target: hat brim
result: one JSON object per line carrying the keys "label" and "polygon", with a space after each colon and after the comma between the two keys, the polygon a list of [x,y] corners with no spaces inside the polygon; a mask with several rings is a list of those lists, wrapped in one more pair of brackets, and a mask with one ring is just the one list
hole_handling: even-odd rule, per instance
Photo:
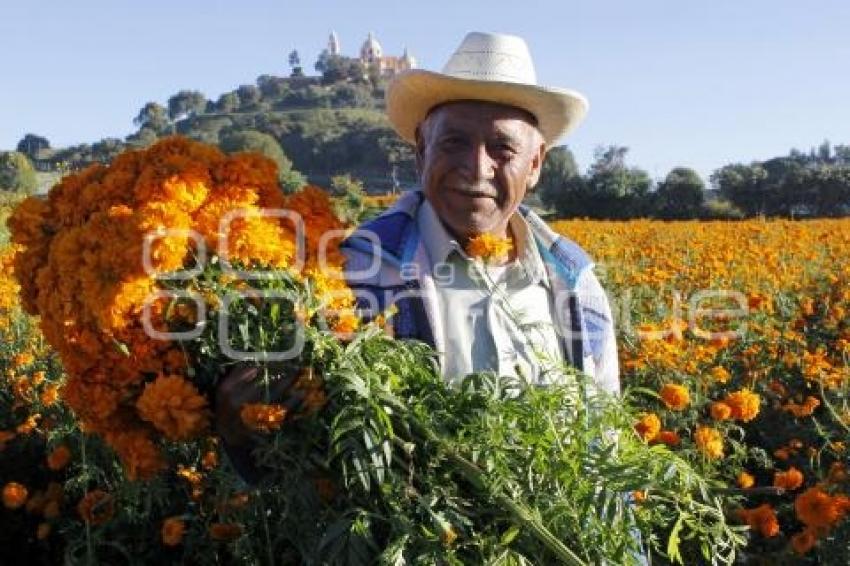
{"label": "hat brim", "polygon": [[513,106],[526,110],[536,117],[539,129],[548,147],[552,146],[580,123],[587,111],[588,103],[584,96],[572,90],[499,81],[464,79],[424,70],[410,70],[399,74],[389,84],[386,96],[387,116],[398,134],[409,143],[415,144],[415,130],[432,108],[446,102],[466,100],[477,100]]}

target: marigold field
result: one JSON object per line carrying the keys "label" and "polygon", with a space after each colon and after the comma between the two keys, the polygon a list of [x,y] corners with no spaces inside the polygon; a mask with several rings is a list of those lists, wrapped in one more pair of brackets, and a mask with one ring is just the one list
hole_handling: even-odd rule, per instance
{"label": "marigold field", "polygon": [[[812,564],[846,563],[850,554],[850,481],[847,474],[850,433],[850,220],[773,221],[752,220],[731,222],[557,221],[552,226],[584,247],[597,262],[597,272],[610,295],[618,329],[624,399],[642,412],[634,430],[648,443],[664,443],[725,483],[729,494],[744,495],[744,504],[727,508],[730,519],[748,528],[749,543],[743,560]],[[202,527],[179,516],[144,522],[144,511],[176,493],[164,485],[138,496],[131,514],[115,504],[114,494],[85,488],[94,480],[80,462],[101,462],[98,474],[119,478],[121,467],[90,439],[63,400],[64,373],[57,357],[38,330],[38,322],[21,310],[12,265],[13,250],[4,232],[0,238],[0,478],[3,500],[0,563],[55,563],[85,556],[85,547],[63,548],[63,541],[86,541],[84,534],[95,528],[135,529],[150,537],[151,556],[174,557],[175,548],[191,540],[200,554],[241,539],[241,526],[227,518],[249,503],[250,493],[216,476],[221,457],[215,437],[210,436],[197,456],[198,466],[170,471],[188,501],[201,501],[204,489],[227,495],[215,504],[218,519]],[[11,197],[0,203],[0,221],[4,222],[16,200]],[[638,505],[654,495],[652,491],[633,494]],[[137,518],[113,525],[118,516]]]}

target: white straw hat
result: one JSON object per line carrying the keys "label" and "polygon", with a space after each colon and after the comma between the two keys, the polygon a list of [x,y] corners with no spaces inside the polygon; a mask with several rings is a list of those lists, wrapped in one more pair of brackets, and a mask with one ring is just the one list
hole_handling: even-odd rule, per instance
{"label": "white straw hat", "polygon": [[552,146],[579,123],[587,112],[588,102],[580,93],[571,90],[537,85],[535,70],[528,47],[522,38],[510,35],[476,32],[470,32],[440,73],[416,69],[400,73],[389,84],[386,97],[388,118],[399,135],[408,142],[415,143],[415,130],[431,109],[440,104],[452,101],[469,100],[487,101],[521,108],[535,116],[548,148]]}

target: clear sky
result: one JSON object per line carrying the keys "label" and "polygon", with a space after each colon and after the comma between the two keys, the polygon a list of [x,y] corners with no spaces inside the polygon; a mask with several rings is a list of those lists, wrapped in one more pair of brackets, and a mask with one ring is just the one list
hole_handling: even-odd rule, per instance
{"label": "clear sky", "polygon": [[726,163],[767,158],[787,153],[793,146],[805,150],[826,140],[850,144],[850,2],[843,0],[812,2],[781,0],[516,0],[341,1],[225,0],[3,0],[0,6],[0,51],[3,55],[0,88],[0,149],[12,149],[27,131],[48,137],[54,147],[126,135],[134,130],[132,119],[147,100],[164,103],[180,89],[197,89],[212,99],[263,74],[288,75],[287,54],[296,47],[309,73],[332,28],[338,32],[344,54],[356,54],[369,31],[373,31],[387,54],[400,54],[406,45],[423,68],[439,69],[468,30],[510,32],[525,37],[534,55],[539,83],[577,89],[589,98],[591,107],[585,123],[565,142],[574,150],[582,170],[591,163],[594,148],[605,143],[629,146],[628,162],[659,178],[678,165],[694,166],[704,176]]}

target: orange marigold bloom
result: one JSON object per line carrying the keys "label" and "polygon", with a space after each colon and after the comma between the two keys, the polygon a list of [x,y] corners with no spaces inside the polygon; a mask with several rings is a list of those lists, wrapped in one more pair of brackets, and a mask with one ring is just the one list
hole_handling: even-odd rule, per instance
{"label": "orange marigold bloom", "polygon": [[711,404],[710,411],[711,417],[715,420],[725,420],[730,418],[732,414],[732,409],[729,405],[724,402],[720,401],[721,402],[715,402]]}
{"label": "orange marigold bloom", "polygon": [[46,406],[50,406],[56,403],[59,399],[59,386],[55,385],[47,385],[43,390],[40,395],[40,399],[42,403]]}
{"label": "orange marigold bloom", "polygon": [[9,482],[4,486],[2,494],[4,506],[9,509],[18,509],[26,503],[28,496],[28,489],[23,485],[16,482]]}
{"label": "orange marigold bloom", "polygon": [[804,478],[803,474],[799,470],[792,466],[786,471],[777,471],[775,474],[773,483],[774,487],[790,490],[795,490],[802,486]]}
{"label": "orange marigold bloom", "polygon": [[681,439],[678,433],[674,431],[664,430],[659,433],[656,440],[668,446],[674,447],[680,444]]}
{"label": "orange marigold bloom", "polygon": [[118,435],[109,442],[116,451],[124,467],[126,475],[130,480],[149,479],[159,473],[166,466],[162,454],[159,449],[145,432],[137,430],[132,430]]}
{"label": "orange marigold bloom", "polygon": [[728,382],[731,376],[729,372],[722,366],[714,366],[710,371],[712,378],[716,381],[720,383],[724,383]]}
{"label": "orange marigold bloom", "polygon": [[509,238],[501,238],[489,233],[484,233],[470,239],[466,247],[466,253],[473,258],[479,258],[486,263],[494,263],[502,260],[507,257],[513,248],[513,241]]}
{"label": "orange marigold bloom", "polygon": [[332,330],[334,333],[343,335],[353,333],[358,327],[360,323],[360,319],[354,312],[346,311],[347,312],[340,313],[333,325]]}
{"label": "orange marigold bloom", "polygon": [[746,523],[752,529],[759,532],[763,537],[773,537],[778,535],[780,530],[779,525],[774,509],[768,504],[763,504],[758,507],[753,509],[739,509],[738,514],[739,518]]}
{"label": "orange marigold bloom", "polygon": [[287,413],[287,409],[283,406],[279,404],[251,403],[243,405],[240,414],[242,422],[250,429],[260,432],[268,433],[279,429],[286,417]]}
{"label": "orange marigold bloom", "polygon": [[755,484],[755,480],[754,476],[745,471],[741,471],[737,477],[736,482],[739,487],[743,489],[747,489],[751,487]]}
{"label": "orange marigold bloom", "polygon": [[44,540],[48,538],[51,532],[51,524],[43,522],[38,525],[36,532],[36,538],[39,540]]}
{"label": "orange marigold bloom", "polygon": [[164,520],[161,531],[161,536],[163,544],[167,546],[177,546],[182,542],[186,529],[186,524],[180,517],[171,517]]}
{"label": "orange marigold bloom", "polygon": [[161,376],[146,385],[136,404],[140,417],[150,422],[170,440],[184,440],[196,437],[208,427],[210,418],[206,400],[192,383],[177,375]]}
{"label": "orange marigold bloom", "polygon": [[638,421],[634,426],[634,428],[638,435],[646,442],[652,442],[657,436],[661,429],[661,422],[658,416],[654,413],[647,413],[642,415]]}
{"label": "orange marigold bloom", "polygon": [[665,384],[660,391],[660,397],[664,403],[669,409],[679,411],[684,409],[690,404],[690,396],[688,390],[684,386],[676,384]]}
{"label": "orange marigold bloom", "polygon": [[16,433],[11,431],[0,430],[0,452],[5,448],[5,444],[16,437]]}
{"label": "orange marigold bloom", "polygon": [[825,528],[831,526],[844,516],[848,510],[846,504],[839,498],[832,496],[818,487],[811,487],[796,497],[794,505],[797,516],[801,522],[812,528]]}
{"label": "orange marigold bloom", "polygon": [[97,489],[87,492],[77,505],[77,510],[80,517],[86,522],[92,525],[100,525],[105,523],[111,519],[114,514],[114,500],[112,495],[102,490]]}
{"label": "orange marigold bloom", "polygon": [[56,471],[63,469],[67,466],[71,459],[71,450],[64,444],[56,447],[47,457],[47,464],[49,469]]}
{"label": "orange marigold bloom", "polygon": [[231,541],[242,535],[242,528],[240,525],[232,523],[214,523],[209,526],[209,535],[213,540],[222,541]]}
{"label": "orange marigold bloom", "polygon": [[723,439],[720,433],[714,428],[703,426],[698,426],[694,435],[694,439],[698,449],[706,456],[711,459],[715,459],[722,458],[724,454],[724,448]]}
{"label": "orange marigold bloom", "polygon": [[817,541],[817,536],[813,529],[807,527],[802,531],[797,533],[791,537],[791,544],[794,551],[799,555],[803,555],[809,552],[815,545]]}
{"label": "orange marigold bloom", "polygon": [[733,418],[744,422],[748,422],[754,419],[759,413],[761,400],[759,395],[747,389],[743,389],[736,392],[731,393],[725,398],[725,402],[731,409]]}
{"label": "orange marigold bloom", "polygon": [[212,469],[218,466],[219,460],[217,451],[211,449],[206,451],[202,456],[201,463],[204,468],[208,470]]}

